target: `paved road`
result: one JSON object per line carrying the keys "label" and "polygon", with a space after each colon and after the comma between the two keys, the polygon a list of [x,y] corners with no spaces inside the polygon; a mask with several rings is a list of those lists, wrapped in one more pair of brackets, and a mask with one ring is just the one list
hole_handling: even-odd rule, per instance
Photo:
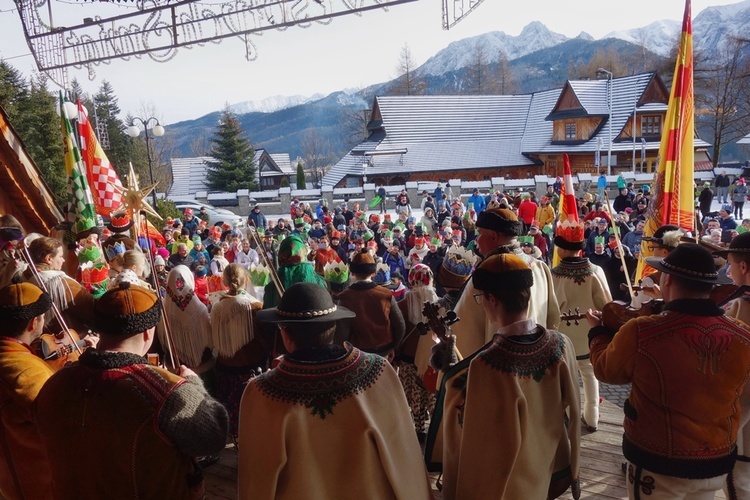
{"label": "paved road", "polygon": [[600,382],[599,384],[600,388],[600,397],[622,408],[631,388],[630,384],[626,385],[611,385]]}

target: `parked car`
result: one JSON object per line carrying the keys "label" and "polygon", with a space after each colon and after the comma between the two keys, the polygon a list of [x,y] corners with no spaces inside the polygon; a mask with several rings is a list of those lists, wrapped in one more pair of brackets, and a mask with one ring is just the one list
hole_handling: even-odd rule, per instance
{"label": "parked car", "polygon": [[197,200],[178,199],[180,200],[172,200],[175,204],[176,208],[183,212],[188,208],[192,208],[196,217],[199,214],[201,207],[206,207],[206,211],[210,217],[210,224],[213,225],[219,222],[227,222],[233,225],[237,223],[239,227],[243,227],[247,224],[244,218],[234,213],[227,209],[219,208],[206,203],[202,203]]}

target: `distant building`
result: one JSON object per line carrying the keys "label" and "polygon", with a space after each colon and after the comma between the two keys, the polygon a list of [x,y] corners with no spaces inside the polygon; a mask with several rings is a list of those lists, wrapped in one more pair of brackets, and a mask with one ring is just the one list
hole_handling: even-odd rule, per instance
{"label": "distant building", "polygon": [[[612,104],[611,145],[612,173],[632,171],[634,150],[636,158],[636,172],[655,171],[669,95],[668,90],[656,72],[650,72],[606,80],[569,80],[562,88],[521,95],[380,96],[375,97],[368,128],[370,135],[336,164],[323,178],[323,184],[340,187],[361,185],[364,181],[386,185],[398,185],[408,181],[436,181],[453,178],[474,181],[496,177],[525,178],[540,174],[553,176],[562,175],[562,153],[569,153],[573,173],[596,173],[596,151],[600,153],[599,171],[606,168],[609,141],[610,93]],[[695,171],[712,170],[711,162],[705,150],[710,144],[695,137]]]}
{"label": "distant building", "polygon": [[[193,196],[197,193],[208,191],[207,177],[208,163],[213,158],[205,157],[177,158],[171,158],[170,162],[173,176],[173,182],[166,197],[185,196]],[[290,180],[294,173],[291,164],[289,153],[271,154],[264,149],[256,149],[254,161],[256,172],[260,176],[259,189],[264,190],[273,190],[279,188],[283,178]]]}

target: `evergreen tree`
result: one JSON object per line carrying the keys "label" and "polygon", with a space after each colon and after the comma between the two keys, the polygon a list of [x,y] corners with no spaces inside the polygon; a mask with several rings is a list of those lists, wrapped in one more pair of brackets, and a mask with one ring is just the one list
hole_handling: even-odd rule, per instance
{"label": "evergreen tree", "polygon": [[255,151],[249,139],[243,135],[244,133],[237,118],[229,109],[228,104],[222,111],[219,123],[212,139],[212,149],[209,156],[214,159],[208,163],[207,178],[210,190],[233,192],[242,189],[257,190],[255,158]]}
{"label": "evergreen tree", "polygon": [[52,192],[59,206],[64,206],[68,199],[67,190],[67,175],[65,171],[62,141],[61,120],[56,111],[57,101],[46,86],[46,79],[43,74],[31,79],[27,98],[22,100],[18,104],[18,118],[14,123],[19,134],[22,138],[29,154],[39,168],[46,183]]}
{"label": "evergreen tree", "polygon": [[57,100],[47,89],[45,77],[39,76],[35,79],[25,80],[20,71],[4,61],[0,61],[0,104],[6,112],[14,128],[23,141],[28,154],[39,168],[43,178],[50,189],[59,206],[63,206],[67,200],[66,186],[67,178],[64,168],[64,162],[62,146],[60,119],[56,112]]}
{"label": "evergreen tree", "polygon": [[297,166],[296,175],[296,179],[297,189],[306,189],[306,184],[305,175],[302,163],[298,162]]}
{"label": "evergreen tree", "polygon": [[[145,152],[145,145],[140,141],[131,141],[125,132],[126,126],[119,117],[121,111],[118,105],[118,101],[113,88],[111,84],[105,80],[93,100],[99,122],[105,126],[108,134],[110,147],[106,152],[109,160],[122,180],[127,176],[129,162],[133,162],[134,167],[138,173],[143,174],[148,167],[133,157],[140,147]],[[93,116],[89,114],[91,123],[96,123]],[[141,175],[142,180],[148,179],[148,173],[145,177]]]}
{"label": "evergreen tree", "polygon": [[287,177],[283,177],[280,183],[280,187],[289,187],[289,181]]}
{"label": "evergreen tree", "polygon": [[12,120],[18,115],[18,111],[17,107],[20,101],[28,98],[28,94],[27,83],[24,79],[20,71],[19,71],[4,61],[0,61],[0,104]]}

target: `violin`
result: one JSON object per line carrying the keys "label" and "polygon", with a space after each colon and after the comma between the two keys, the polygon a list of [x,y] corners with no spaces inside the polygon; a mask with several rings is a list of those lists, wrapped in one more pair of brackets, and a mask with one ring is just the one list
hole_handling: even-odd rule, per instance
{"label": "violin", "polygon": [[453,337],[449,326],[461,320],[454,311],[448,311],[445,316],[440,316],[439,311],[440,306],[437,303],[425,302],[422,312],[428,323],[423,322],[417,323],[417,328],[421,335],[425,335],[431,331],[443,342],[447,342]]}
{"label": "violin", "polygon": [[86,348],[88,345],[87,341],[81,339],[75,330],[71,329],[69,334],[65,332],[60,332],[56,334],[42,334],[35,346],[38,355],[52,367],[56,371],[68,364],[78,360],[80,350]]}
{"label": "violin", "polygon": [[[664,300],[653,300],[643,304],[640,309],[632,309],[629,304],[621,301],[613,301],[606,304],[602,309],[602,314],[601,323],[606,327],[614,330],[618,330],[631,319],[638,317],[659,314],[662,312],[664,305]],[[574,322],[576,325],[580,324],[579,320],[586,318],[586,313],[581,313],[579,308],[575,308],[575,313],[571,312],[561,314],[560,319],[568,325]]]}

